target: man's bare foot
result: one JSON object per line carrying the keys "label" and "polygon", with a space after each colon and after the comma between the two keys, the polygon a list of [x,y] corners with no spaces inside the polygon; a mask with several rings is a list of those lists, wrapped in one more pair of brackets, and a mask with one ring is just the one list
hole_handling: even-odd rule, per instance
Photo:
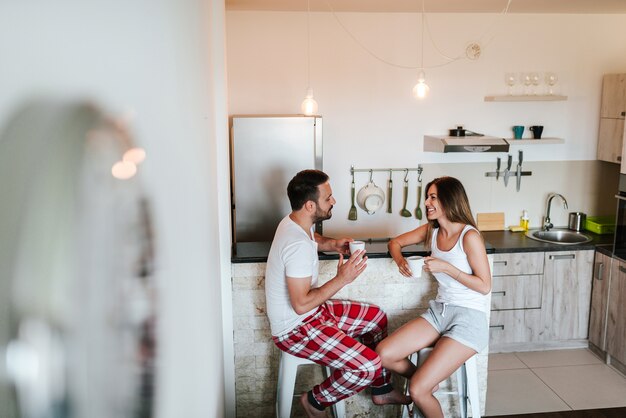
{"label": "man's bare foot", "polygon": [[300,397],[300,401],[308,418],[326,418],[327,416],[325,411],[321,411],[316,408],[309,403],[308,398],[308,392],[304,392]]}
{"label": "man's bare foot", "polygon": [[395,389],[390,392],[380,395],[372,395],[372,399],[373,403],[377,405],[396,404],[402,404],[407,405],[411,403],[412,401],[410,397],[406,395],[404,395],[400,392]]}

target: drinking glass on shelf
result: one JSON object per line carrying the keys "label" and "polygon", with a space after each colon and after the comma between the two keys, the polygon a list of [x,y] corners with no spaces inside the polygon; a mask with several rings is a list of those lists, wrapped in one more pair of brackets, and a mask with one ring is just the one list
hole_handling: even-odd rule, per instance
{"label": "drinking glass on shelf", "polygon": [[553,86],[558,82],[558,77],[556,73],[552,72],[547,72],[545,75],[545,83],[549,86],[548,91],[549,96],[554,94]]}
{"label": "drinking glass on shelf", "polygon": [[516,77],[514,73],[505,73],[505,82],[508,87],[508,95],[513,95],[513,90],[514,86],[516,83]]}
{"label": "drinking glass on shelf", "polygon": [[528,93],[528,88],[532,83],[531,77],[530,73],[521,73],[520,77],[520,81],[524,86],[524,94],[527,95]]}
{"label": "drinking glass on shelf", "polygon": [[540,83],[540,78],[539,73],[535,72],[531,72],[530,75],[531,83],[533,87],[532,90],[532,94],[535,95],[537,94],[537,87]]}

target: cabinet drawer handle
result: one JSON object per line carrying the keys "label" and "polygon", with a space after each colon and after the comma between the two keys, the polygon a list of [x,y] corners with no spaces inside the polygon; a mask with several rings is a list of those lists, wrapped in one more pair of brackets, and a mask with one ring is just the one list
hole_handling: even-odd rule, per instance
{"label": "cabinet drawer handle", "polygon": [[569,259],[575,259],[575,254],[568,254],[566,255],[550,255],[549,258],[550,260]]}
{"label": "cabinet drawer handle", "polygon": [[619,269],[620,272],[626,273],[626,268],[622,266],[620,266]]}
{"label": "cabinet drawer handle", "polygon": [[506,291],[494,291],[496,292],[492,292],[492,296],[497,295],[506,296]]}
{"label": "cabinet drawer handle", "polygon": [[621,156],[617,156],[617,161],[620,162],[621,162],[622,158]]}
{"label": "cabinet drawer handle", "polygon": [[504,330],[504,325],[490,325],[490,327],[488,328],[493,329]]}
{"label": "cabinet drawer handle", "polygon": [[501,264],[505,266],[507,266],[507,262],[506,260],[504,261],[494,261],[494,265],[497,264]]}
{"label": "cabinet drawer handle", "polygon": [[604,263],[602,262],[598,263],[597,264],[597,276],[596,274],[597,280],[603,280]]}
{"label": "cabinet drawer handle", "polygon": [[626,116],[626,111],[622,111],[621,114],[621,116]]}

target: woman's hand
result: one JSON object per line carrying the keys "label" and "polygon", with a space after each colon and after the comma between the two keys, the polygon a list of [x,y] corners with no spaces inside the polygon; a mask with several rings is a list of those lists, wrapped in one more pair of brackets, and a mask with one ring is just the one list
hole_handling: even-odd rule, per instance
{"label": "woman's hand", "polygon": [[412,272],[407,261],[404,257],[400,257],[398,260],[394,260],[398,266],[399,271],[403,276],[411,278],[412,276]]}
{"label": "woman's hand", "polygon": [[431,272],[429,273],[434,273],[447,272],[451,265],[447,262],[437,258],[431,257],[433,256],[429,256],[424,258],[425,262],[424,263],[424,271]]}

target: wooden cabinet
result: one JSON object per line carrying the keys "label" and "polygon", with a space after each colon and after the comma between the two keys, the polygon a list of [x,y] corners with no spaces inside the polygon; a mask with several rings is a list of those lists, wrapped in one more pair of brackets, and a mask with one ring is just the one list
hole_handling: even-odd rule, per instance
{"label": "wooden cabinet", "polygon": [[535,341],[539,338],[541,313],[541,304],[543,284],[543,273],[544,257],[542,252],[534,253],[520,253],[494,254],[494,259],[492,275],[492,290],[490,328],[490,344],[493,349],[506,351],[512,346],[531,341]]}
{"label": "wooden cabinet", "polygon": [[563,251],[561,252],[546,252],[544,262],[544,279],[542,313],[543,340],[587,340],[588,332],[592,277],[593,251]]}
{"label": "wooden cabinet", "polygon": [[543,252],[524,252],[520,253],[516,253],[494,254],[493,269],[492,276],[497,277],[501,276],[522,275],[543,274]]}
{"label": "wooden cabinet", "polygon": [[608,313],[606,330],[606,350],[609,357],[609,362],[624,373],[626,373],[626,262],[617,259],[613,261],[613,267],[611,270],[611,279],[609,288]]}
{"label": "wooden cabinet", "polygon": [[589,336],[590,348],[594,351],[601,353],[606,351],[606,331],[609,285],[611,278],[611,266],[612,258],[599,252],[596,252],[594,261],[592,287],[589,327]]}
{"label": "wooden cabinet", "polygon": [[494,258],[490,330],[490,352],[540,349],[548,347],[566,347],[585,346],[588,337],[592,275],[594,251],[570,251],[494,254]]}
{"label": "wooden cabinet", "polygon": [[598,137],[597,152],[597,159],[610,162],[617,163],[623,162],[622,152],[624,129],[624,121],[626,113],[626,74],[606,74],[603,79],[602,96]]}
{"label": "wooden cabinet", "polygon": [[602,97],[600,115],[601,118],[619,118],[624,119],[624,115],[623,112],[626,111],[626,74],[607,74],[603,76]]}

